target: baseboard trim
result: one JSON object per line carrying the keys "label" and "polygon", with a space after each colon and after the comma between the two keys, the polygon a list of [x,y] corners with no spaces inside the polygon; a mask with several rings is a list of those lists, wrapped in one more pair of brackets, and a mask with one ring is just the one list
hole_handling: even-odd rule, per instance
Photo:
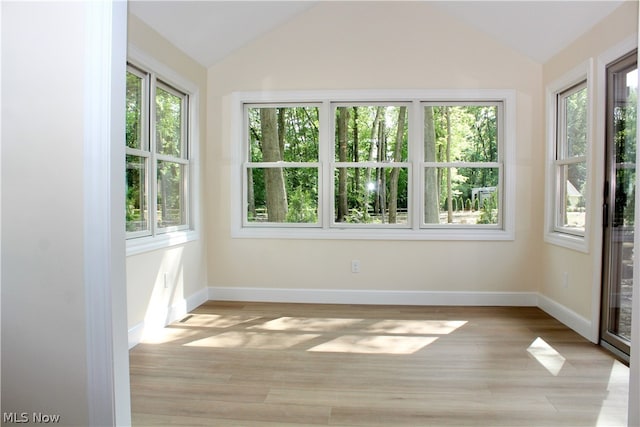
{"label": "baseboard trim", "polygon": [[592,322],[561,304],[541,294],[538,294],[538,307],[553,317],[585,338],[596,344],[598,343],[598,332],[593,330]]}
{"label": "baseboard trim", "polygon": [[208,300],[221,301],[244,301],[267,302],[351,304],[388,305],[444,305],[467,306],[537,306],[537,293],[529,292],[452,292],[430,291],[397,291],[375,290],[336,290],[314,289],[254,288],[246,287],[208,287]]}
{"label": "baseboard trim", "polygon": [[[455,292],[431,291],[350,290],[300,289],[241,287],[207,287],[172,305],[167,311],[166,324],[182,319],[186,314],[207,301],[242,301],[298,303],[356,304],[379,305],[483,306],[493,306],[538,307],[582,336],[594,343],[598,342],[598,333],[594,332],[590,321],[554,300],[535,292]],[[141,342],[145,331],[145,322],[141,322],[128,330],[129,350]]]}
{"label": "baseboard trim", "polygon": [[208,290],[204,288],[194,294],[175,303],[170,308],[165,325],[174,322],[183,318],[191,311],[208,300]]}
{"label": "baseboard trim", "polygon": [[140,322],[128,330],[128,346],[129,350],[131,349],[141,342],[144,332],[144,322]]}
{"label": "baseboard trim", "polygon": [[[208,288],[204,288],[189,297],[180,300],[166,309],[166,313],[164,325],[155,325],[156,330],[160,326],[165,326],[183,318],[191,311],[208,300]],[[131,327],[128,332],[128,341],[129,349],[131,349],[141,342],[144,336],[146,329],[151,326],[144,321]]]}

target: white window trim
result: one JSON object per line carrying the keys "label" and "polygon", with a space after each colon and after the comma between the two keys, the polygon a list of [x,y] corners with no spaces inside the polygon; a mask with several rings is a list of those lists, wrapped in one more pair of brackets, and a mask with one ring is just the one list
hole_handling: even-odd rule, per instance
{"label": "white window trim", "polygon": [[199,99],[200,95],[198,86],[181,75],[163,63],[150,56],[136,46],[128,44],[128,62],[135,66],[152,71],[163,82],[188,95],[188,129],[189,139],[187,151],[189,168],[188,189],[189,204],[186,208],[189,224],[188,228],[175,230],[171,230],[166,228],[162,229],[154,235],[128,238],[126,242],[126,250],[127,256],[139,254],[155,250],[183,244],[200,238],[200,227],[199,150],[200,141],[199,128]]}
{"label": "white window trim", "polygon": [[[589,253],[589,240],[592,216],[592,202],[591,198],[593,182],[592,173],[594,114],[594,62],[592,57],[547,86],[546,91],[547,137],[546,142],[545,183],[545,206],[544,229],[544,242],[586,253]],[[586,162],[585,213],[586,214],[585,229],[583,234],[565,232],[557,228],[555,222],[555,213],[557,208],[556,173],[555,165],[557,138],[557,95],[574,86],[586,80],[587,98],[587,139]]]}
{"label": "white window trim", "polygon": [[[516,127],[516,91],[512,90],[477,89],[473,90],[351,90],[260,92],[234,92],[230,98],[232,159],[231,178],[231,233],[233,238],[316,239],[410,240],[457,240],[484,241],[515,240],[515,201],[516,175],[515,171]],[[422,112],[419,106],[423,101],[434,102],[461,101],[502,101],[504,106],[502,130],[503,134],[502,159],[503,165],[503,204],[502,225],[501,229],[480,227],[476,228],[430,228],[422,227],[421,221],[413,221],[413,225],[407,228],[342,227],[335,224],[324,227],[292,227],[288,226],[260,227],[243,227],[243,212],[244,199],[243,186],[244,120],[244,103],[323,103],[320,113],[320,135],[330,135],[331,121],[327,116],[332,103],[345,102],[413,102],[412,116],[409,122],[414,135],[421,135]],[[420,186],[414,184],[410,190],[412,203],[409,207],[414,215],[418,215],[420,199]],[[413,181],[421,179],[420,164],[414,163],[409,170]],[[325,203],[320,216],[331,219],[330,203]],[[331,189],[321,188],[324,199],[329,200]],[[415,138],[410,138],[410,146],[420,145]]]}

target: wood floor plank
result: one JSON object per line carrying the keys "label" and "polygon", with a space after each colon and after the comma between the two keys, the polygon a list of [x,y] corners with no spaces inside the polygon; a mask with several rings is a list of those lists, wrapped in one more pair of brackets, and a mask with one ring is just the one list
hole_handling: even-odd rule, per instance
{"label": "wood floor plank", "polygon": [[130,350],[132,415],[134,425],[253,426],[260,427],[326,425],[355,426],[495,426],[614,427],[626,425],[628,382],[628,367],[535,307],[436,307],[208,302]]}

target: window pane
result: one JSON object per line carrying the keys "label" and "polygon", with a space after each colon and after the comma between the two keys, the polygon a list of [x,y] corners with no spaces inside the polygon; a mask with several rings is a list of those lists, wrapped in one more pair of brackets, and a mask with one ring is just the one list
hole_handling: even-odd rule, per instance
{"label": "window pane", "polygon": [[634,223],[635,195],[634,196],[635,184],[635,176],[636,174],[634,165],[621,165],[616,168],[616,199],[613,222],[613,226],[622,226],[633,227]]}
{"label": "window pane", "polygon": [[176,157],[186,157],[184,152],[183,129],[183,98],[167,91],[160,87],[156,87],[156,149],[159,154],[168,155]]}
{"label": "window pane", "polygon": [[318,168],[290,168],[247,168],[247,199],[248,203],[247,218],[249,222],[306,223],[318,223]]}
{"label": "window pane", "polygon": [[335,197],[334,218],[336,222],[371,224],[408,224],[408,168],[394,167],[367,168],[363,167],[350,167],[348,168],[337,168],[334,173],[335,179]]}
{"label": "window pane", "polygon": [[342,162],[358,162],[371,161],[380,162],[405,161],[408,157],[408,115],[406,106],[341,106],[336,108],[335,123],[335,160]]}
{"label": "window pane", "polygon": [[127,187],[126,196],[126,231],[131,232],[149,230],[147,198],[147,163],[145,158],[132,155],[126,155],[126,183]]}
{"label": "window pane", "polygon": [[499,168],[444,168],[425,168],[424,220],[425,224],[499,224]]}
{"label": "window pane", "polygon": [[139,149],[147,149],[144,145],[143,130],[144,127],[142,115],[143,107],[144,79],[132,73],[127,72],[126,77],[126,146],[130,148]]}
{"label": "window pane", "polygon": [[249,162],[272,162],[276,161],[295,162],[318,162],[319,108],[314,106],[299,106],[295,107],[261,108],[255,107],[248,108],[249,129],[248,134],[250,151]]}
{"label": "window pane", "polygon": [[566,151],[565,156],[570,157],[586,155],[587,137],[587,90],[586,87],[569,95],[564,98],[566,125]]}
{"label": "window pane", "polygon": [[576,164],[564,165],[560,167],[560,178],[561,204],[559,213],[560,217],[557,220],[557,224],[562,227],[566,227],[584,231],[586,214],[585,209],[585,200],[584,193],[586,185],[586,163],[578,163]]}
{"label": "window pane", "polygon": [[439,106],[424,107],[424,139],[425,161],[432,162],[498,162],[498,107],[494,105],[465,105]]}
{"label": "window pane", "polygon": [[157,208],[158,216],[157,221],[158,227],[167,227],[185,225],[187,224],[186,211],[185,182],[185,166],[178,163],[166,161],[157,161]]}

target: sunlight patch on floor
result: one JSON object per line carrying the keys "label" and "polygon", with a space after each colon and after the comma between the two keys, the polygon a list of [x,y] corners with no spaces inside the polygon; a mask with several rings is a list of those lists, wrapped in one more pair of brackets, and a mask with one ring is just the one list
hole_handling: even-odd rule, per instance
{"label": "sunlight patch on floor", "polygon": [[281,331],[293,330],[318,332],[331,331],[354,325],[362,321],[361,319],[329,318],[317,318],[295,317],[280,317],[280,318],[266,322],[260,325],[251,326],[247,329],[257,329]]}
{"label": "sunlight patch on floor", "polygon": [[614,361],[609,378],[607,389],[607,397],[603,400],[600,412],[599,412],[596,427],[606,427],[616,425],[627,425],[627,418],[628,414],[627,410],[628,404],[629,380],[629,368],[625,365],[617,361]]}
{"label": "sunlight patch on floor", "polygon": [[425,347],[437,340],[437,337],[416,337],[394,336],[373,336],[345,335],[314,347],[309,350],[315,352],[333,352],[354,353],[377,354],[412,354]]}
{"label": "sunlight patch on floor", "polygon": [[162,344],[172,342],[181,339],[187,338],[196,334],[197,332],[189,329],[171,328],[150,328],[146,329],[142,338],[141,343],[150,344]]}
{"label": "sunlight patch on floor", "polygon": [[184,345],[195,347],[230,348],[265,349],[274,350],[279,350],[286,349],[316,338],[320,336],[316,334],[296,334],[274,333],[244,332],[226,332],[220,334],[191,342]]}
{"label": "sunlight patch on floor", "polygon": [[235,326],[244,323],[259,319],[259,317],[253,316],[254,317],[246,316],[227,316],[211,314],[191,314],[179,323],[190,326],[225,328]]}
{"label": "sunlight patch on floor", "polygon": [[423,320],[383,320],[372,325],[364,330],[367,332],[396,334],[417,334],[421,335],[432,334],[438,335],[449,334],[467,323],[467,321]]}
{"label": "sunlight patch on floor", "polygon": [[557,376],[560,372],[566,360],[565,358],[545,341],[539,337],[528,347],[527,351],[544,367],[553,375]]}

